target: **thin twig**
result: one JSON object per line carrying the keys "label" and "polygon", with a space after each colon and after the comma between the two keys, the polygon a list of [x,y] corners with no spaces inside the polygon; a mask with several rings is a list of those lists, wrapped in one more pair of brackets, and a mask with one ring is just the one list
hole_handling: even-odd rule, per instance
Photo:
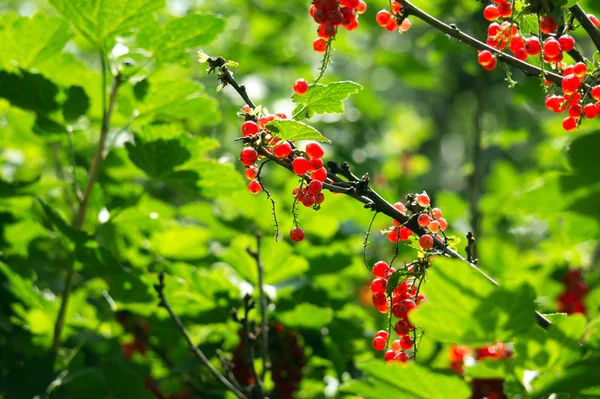
{"label": "thin twig", "polygon": [[250,370],[255,381],[252,390],[252,397],[258,397],[261,399],[265,398],[264,397],[262,380],[256,370],[255,363],[254,345],[253,344],[256,339],[254,332],[250,330],[249,312],[255,307],[254,299],[247,293],[244,298],[244,318],[240,321],[244,330],[247,341]]}
{"label": "thin twig", "polygon": [[593,42],[596,48],[596,49],[600,51],[600,30],[595,26],[582,8],[579,4],[576,4],[568,9],[571,11],[571,12],[581,25]]}
{"label": "thin twig", "polygon": [[258,287],[261,312],[261,324],[262,346],[263,370],[262,368],[261,379],[264,381],[267,370],[271,368],[270,367],[268,337],[269,328],[268,323],[268,307],[267,300],[264,289],[264,266],[262,262],[260,254],[261,248],[261,243],[262,239],[260,233],[255,234],[257,244],[256,251],[247,248],[248,254],[254,258],[257,264],[258,278]]}
{"label": "thin twig", "polygon": [[241,392],[211,364],[209,360],[196,344],[194,344],[189,334],[189,333],[180,319],[173,311],[168,302],[164,293],[164,274],[162,271],[159,275],[159,283],[154,286],[160,300],[159,305],[167,310],[171,318],[187,342],[190,350],[193,353],[200,359],[202,363],[206,365],[215,377],[229,390],[240,399],[245,399],[246,395]]}
{"label": "thin twig", "polygon": [[365,265],[368,269],[372,269],[371,268],[367,262],[366,257],[367,247],[369,243],[368,238],[369,240],[370,233],[375,219],[378,213],[379,212],[375,211],[369,225],[368,229],[365,233],[365,238],[363,244],[363,260]]}
{"label": "thin twig", "polygon": [[262,189],[271,203],[273,220],[274,222],[275,232],[274,237],[276,242],[278,240],[279,232],[279,226],[277,218],[276,209],[276,205],[275,201],[270,192],[263,184],[261,175],[262,169],[267,163],[272,160],[265,160],[260,166],[258,170],[256,178]]}

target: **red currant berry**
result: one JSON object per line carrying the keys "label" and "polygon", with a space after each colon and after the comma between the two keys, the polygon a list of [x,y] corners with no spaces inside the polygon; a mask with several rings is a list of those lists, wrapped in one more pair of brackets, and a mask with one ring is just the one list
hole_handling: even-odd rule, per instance
{"label": "red currant berry", "polygon": [[300,95],[305,94],[308,90],[308,83],[303,79],[299,79],[295,81],[293,88],[294,92]]}
{"label": "red currant berry", "polygon": [[430,216],[427,214],[420,214],[417,219],[419,226],[423,227],[427,227],[430,224],[431,220]]}
{"label": "red currant berry", "polygon": [[425,295],[423,294],[418,294],[416,303],[418,304],[416,305],[420,305],[421,302],[427,302],[427,299]]}
{"label": "red currant berry", "polygon": [[300,176],[306,174],[308,171],[310,167],[309,161],[302,157],[296,157],[292,162],[292,166],[294,173]]}
{"label": "red currant berry", "polygon": [[587,15],[590,20],[595,27],[598,28],[600,24],[600,22],[597,17],[592,14],[589,14]]}
{"label": "red currant berry", "polygon": [[253,121],[247,121],[243,123],[242,128],[242,132],[243,136],[247,136],[252,135],[258,133],[259,128],[258,127],[257,123]]}
{"label": "red currant berry", "polygon": [[485,66],[489,65],[494,62],[495,58],[494,60],[493,54],[490,51],[486,50],[482,51],[478,54],[478,63],[483,66]]}
{"label": "red currant berry", "polygon": [[314,19],[316,23],[321,24],[326,22],[327,20],[327,14],[325,10],[321,8],[316,10],[314,15],[313,18]]}
{"label": "red currant berry", "polygon": [[364,1],[360,0],[358,5],[356,8],[356,13],[359,14],[363,14],[365,13],[367,9],[367,5]]}
{"label": "red currant berry", "polygon": [[385,330],[379,330],[376,334],[375,336],[377,337],[381,337],[387,341],[389,337],[389,335],[387,331]]}
{"label": "red currant berry", "polygon": [[389,363],[393,361],[395,356],[395,354],[394,350],[389,350],[384,353],[384,360]]}
{"label": "red currant berry", "polygon": [[489,21],[494,21],[498,19],[500,15],[499,11],[497,7],[493,5],[489,5],[484,9],[483,14],[485,19]]}
{"label": "red currant berry", "polygon": [[377,13],[376,17],[376,21],[378,25],[382,27],[386,27],[386,26],[392,18],[392,15],[386,10],[382,10]]}
{"label": "red currant berry", "polygon": [[316,195],[321,192],[323,186],[322,182],[317,180],[314,180],[309,183],[307,191],[312,195]]}
{"label": "red currant berry", "polygon": [[573,106],[578,105],[581,99],[581,94],[579,93],[577,93],[571,96],[572,97],[564,96],[565,101],[566,100],[568,100],[568,104],[569,106]]}
{"label": "red currant berry", "polygon": [[394,340],[391,345],[392,351],[394,352],[398,352],[402,350],[402,348],[400,340]]}
{"label": "red currant berry", "polygon": [[562,50],[559,41],[553,38],[554,37],[549,37],[544,43],[544,54],[548,57],[552,58],[557,57]]}
{"label": "red currant berry", "polygon": [[317,8],[314,4],[309,8],[309,12],[310,16],[314,18],[315,13],[317,9]]}
{"label": "red currant berry", "polygon": [[407,18],[405,18],[400,25],[400,29],[402,32],[406,32],[410,29],[412,25],[411,21]]}
{"label": "red currant berry", "polygon": [[447,229],[448,225],[447,221],[443,218],[440,218],[437,220],[440,224],[440,228],[443,232],[444,231]]}
{"label": "red currant berry", "polygon": [[318,169],[323,168],[324,164],[321,158],[313,158],[309,160],[309,162],[311,166],[310,170],[313,171]]}
{"label": "red currant berry", "polygon": [[420,193],[422,194],[417,195],[416,200],[418,205],[424,208],[428,207],[430,204],[430,199],[426,192]]}
{"label": "red currant berry", "polygon": [[510,39],[509,48],[513,53],[522,48],[524,48],[525,44],[525,40],[519,35],[515,36],[514,36]]}
{"label": "red currant berry", "polygon": [[314,196],[315,198],[315,204],[319,205],[320,204],[323,202],[324,202],[325,197],[323,193],[321,191]]}
{"label": "red currant berry", "polygon": [[321,38],[317,38],[313,43],[313,48],[315,52],[320,53],[325,53],[327,49],[327,41]]}
{"label": "red currant berry", "polygon": [[259,182],[255,180],[253,180],[249,182],[247,187],[248,187],[249,192],[253,194],[257,194],[261,192],[262,190],[262,188]]}
{"label": "red currant berry", "polygon": [[285,158],[291,154],[292,150],[291,144],[289,142],[285,141],[286,142],[283,142],[279,145],[275,146],[273,150],[274,155],[279,158]]}
{"label": "red currant berry", "polygon": [[578,90],[581,83],[580,79],[574,74],[570,74],[570,75],[565,76],[562,82],[562,89],[565,95],[573,95]]}
{"label": "red currant berry", "polygon": [[400,339],[401,347],[405,350],[411,349],[413,346],[413,342],[410,336],[406,335]]}
{"label": "red currant berry", "polygon": [[400,318],[405,319],[410,311],[411,311],[417,307],[415,302],[413,300],[409,299],[405,299],[401,301],[395,306],[398,306],[398,312],[399,316],[396,317]]}
{"label": "red currant berry", "polygon": [[257,151],[253,148],[249,147],[245,147],[241,152],[240,155],[240,159],[244,165],[249,166],[253,165],[258,159],[258,155]]}
{"label": "red currant berry", "polygon": [[500,24],[497,23],[495,22],[490,24],[487,31],[488,31],[488,37],[490,37],[494,38],[502,29],[500,25]]}
{"label": "red currant berry", "polygon": [[575,118],[581,118],[582,108],[580,105],[576,104],[569,109],[569,115]]}
{"label": "red currant berry", "polygon": [[377,307],[378,311],[382,313],[389,313],[390,306],[388,302],[386,300],[385,304],[378,306]]}
{"label": "red currant berry", "polygon": [[328,22],[327,23],[321,24],[319,27],[317,32],[319,37],[326,40],[335,36],[336,32],[336,30],[335,26]]}
{"label": "red currant berry", "polygon": [[395,361],[398,361],[402,363],[406,363],[409,362],[409,356],[404,352],[397,352],[394,358]]}
{"label": "red currant berry", "polygon": [[386,272],[389,268],[389,266],[386,262],[382,261],[377,261],[374,265],[372,269],[373,274],[377,277],[384,277]]}
{"label": "red currant berry", "polygon": [[305,207],[310,207],[314,205],[315,203],[315,199],[313,195],[309,194],[305,194],[303,197],[302,202]]}
{"label": "red currant berry", "polygon": [[373,293],[379,292],[384,293],[386,290],[387,282],[385,279],[381,278],[377,278],[372,281],[370,288]]}
{"label": "red currant berry", "polygon": [[565,118],[562,124],[564,130],[569,131],[575,130],[577,127],[577,120],[574,118],[570,116],[566,118]]}
{"label": "red currant berry", "polygon": [[245,176],[250,180],[252,180],[256,178],[258,174],[258,170],[256,167],[250,166],[251,167],[247,167],[245,171]]}
{"label": "red currant berry", "polygon": [[599,85],[592,87],[591,94],[592,98],[598,101],[599,99],[600,101],[600,85]]}
{"label": "red currant berry", "polygon": [[388,240],[393,243],[400,241],[401,237],[400,232],[398,229],[394,229],[394,230],[388,233],[387,236]]}
{"label": "red currant berry", "polygon": [[[271,116],[262,117],[258,119],[257,124],[260,129],[261,129],[265,128],[267,123],[274,120],[276,118],[275,115],[269,115]],[[271,143],[274,144],[276,143]]]}
{"label": "red currant berry", "polygon": [[341,24],[344,19],[344,16],[340,10],[335,10],[334,8],[328,15],[328,22],[335,26],[337,26]]}
{"label": "red currant berry", "polygon": [[430,234],[426,234],[422,236],[421,237],[419,241],[421,247],[425,250],[429,250],[433,248],[434,242],[433,238]]}
{"label": "red currant berry", "polygon": [[396,20],[397,19],[393,18],[386,24],[385,28],[389,31],[392,32],[399,28]]}
{"label": "red currant berry", "polygon": [[587,72],[587,68],[586,64],[582,62],[577,62],[573,67],[573,72],[578,78],[582,78]]}
{"label": "red currant berry", "polygon": [[565,34],[558,39],[560,44],[563,51],[568,52],[572,50],[574,48],[575,44],[575,39],[571,36],[567,34]]}
{"label": "red currant berry", "polygon": [[497,9],[499,13],[500,17],[507,18],[511,17],[512,13],[512,7],[510,3],[506,2],[498,5]]}
{"label": "red currant berry", "polygon": [[298,242],[303,240],[305,235],[303,229],[299,227],[294,227],[290,232],[290,237],[293,241]]}
{"label": "red currant berry", "polygon": [[374,305],[378,307],[381,306],[383,306],[387,301],[386,295],[384,293],[380,292],[375,292],[373,295],[372,300]]}
{"label": "red currant berry", "polygon": [[545,34],[549,34],[553,33],[557,30],[558,26],[556,20],[551,16],[545,16],[540,22],[540,30]]}
{"label": "red currant berry", "polygon": [[435,234],[439,232],[440,230],[440,224],[439,222],[434,220],[435,221],[431,221],[427,227],[431,232]]}
{"label": "red currant berry", "polygon": [[410,228],[402,227],[399,232],[400,238],[400,240],[407,240],[412,234],[412,230],[408,229]]}
{"label": "red currant berry", "polygon": [[519,60],[523,61],[527,60],[528,56],[528,54],[525,48],[518,48],[514,53],[515,58],[519,59]]}
{"label": "red currant berry", "polygon": [[384,338],[377,336],[373,339],[372,345],[375,350],[379,351],[384,350],[386,345],[386,341]]}
{"label": "red currant berry", "polygon": [[434,208],[433,207],[432,212],[434,219],[438,219],[442,217],[442,211],[438,208]]}
{"label": "red currant berry", "polygon": [[525,43],[525,48],[528,54],[531,55],[538,55],[541,51],[542,46],[541,45],[540,40],[535,36],[531,36],[533,37],[528,38]]}
{"label": "red currant berry", "polygon": [[311,142],[306,145],[305,151],[308,157],[312,159],[313,158],[322,158],[324,154],[324,150],[322,146],[319,143],[315,142]]}
{"label": "red currant berry", "polygon": [[321,168],[316,170],[311,173],[311,179],[316,180],[320,180],[318,181],[324,182],[327,177],[327,171],[325,168]]}
{"label": "red currant berry", "polygon": [[411,329],[410,325],[407,321],[403,320],[399,320],[399,321],[395,323],[394,329],[397,334],[401,337],[406,335],[407,334],[408,334]]}

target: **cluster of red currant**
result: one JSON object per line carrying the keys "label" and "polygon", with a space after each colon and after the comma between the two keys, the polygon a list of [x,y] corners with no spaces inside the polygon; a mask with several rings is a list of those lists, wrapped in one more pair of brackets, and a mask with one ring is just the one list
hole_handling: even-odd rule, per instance
{"label": "cluster of red currant", "polygon": [[[442,216],[442,211],[438,208],[431,208],[429,196],[424,192],[416,196],[415,203],[420,209],[417,220],[418,225],[428,230],[431,234],[425,234],[420,237],[419,241],[420,245],[423,250],[431,250],[434,245],[434,236],[437,234],[446,230],[448,226],[447,221]],[[394,226],[386,230],[388,239],[392,242],[405,241],[413,234],[409,228],[402,226],[400,222],[393,220]],[[407,208],[402,202],[398,202],[393,205],[400,213],[407,215]],[[414,204],[411,209],[415,209]]]}
{"label": "cluster of red currant", "polygon": [[319,37],[313,43],[314,50],[318,53],[326,53],[329,40],[335,37],[338,27],[341,26],[350,31],[354,30],[359,26],[358,16],[366,11],[367,7],[366,3],[361,0],[314,0],[309,10],[310,15],[319,26],[317,32]]}
{"label": "cluster of red currant", "polygon": [[[409,19],[401,17],[402,5],[397,1],[393,1],[391,4],[390,10],[383,9],[376,14],[376,21],[378,25],[386,29],[391,32],[397,30],[401,33],[408,31],[412,25]],[[399,19],[402,22],[398,23]]]}
{"label": "cluster of red currant", "polygon": [[[463,368],[466,358],[472,363],[484,359],[499,359],[511,357],[512,353],[502,342],[497,344],[475,349],[469,347],[453,345],[449,351],[450,367],[463,376]],[[472,399],[502,399],[506,398],[503,387],[504,379],[488,379],[474,378],[471,383],[472,385]]]}
{"label": "cluster of red currant", "polygon": [[[408,277],[401,281],[392,292],[389,301],[386,292],[389,278],[397,271],[382,260],[374,264],[372,271],[375,277],[371,283],[372,301],[379,311],[383,313],[389,312],[391,303],[391,315],[398,319],[393,328],[400,339],[393,340],[389,350],[384,353],[384,359],[388,362],[392,362],[396,361],[407,362],[410,357],[405,351],[412,349],[414,345],[413,339],[408,334],[416,328],[409,322],[409,313],[421,303],[427,300],[423,294],[419,293],[413,277]],[[383,351],[388,345],[390,332],[382,330],[377,333],[372,342],[374,350]],[[411,273],[414,269],[414,265],[409,265],[406,272]]]}
{"label": "cluster of red currant", "polygon": [[[298,338],[295,330],[286,328],[282,323],[272,323],[269,330],[273,332],[269,336],[269,351],[271,362],[271,367],[272,373],[271,378],[274,384],[273,391],[278,399],[292,399],[295,391],[299,388],[303,375],[302,370],[306,363],[305,358],[304,349],[298,342]],[[246,386],[251,385],[255,382],[252,374],[248,357],[248,345],[243,331],[239,329],[240,344],[234,349],[232,362],[234,366],[232,371],[238,382]],[[254,343],[255,351],[257,354],[260,346],[261,345]]]}
{"label": "cluster of red currant", "polygon": [[583,274],[581,269],[569,269],[563,279],[565,290],[557,299],[559,311],[569,314],[580,313],[585,314],[586,310],[583,300],[588,291],[588,288],[583,279]]}
{"label": "cluster of red currant", "polygon": [[[519,33],[519,28],[512,22],[513,10],[509,0],[493,0],[495,4],[489,5],[483,10],[484,18],[492,22],[488,28],[487,45],[502,51],[507,45],[516,58],[525,62],[529,56],[541,55],[542,60],[564,76],[562,84],[562,95],[548,94],[545,99],[545,104],[548,109],[560,114],[568,110],[569,116],[565,118],[562,125],[565,130],[570,131],[576,129],[580,123],[582,115],[589,119],[595,118],[600,112],[600,102],[590,102],[586,104],[589,94],[594,101],[600,101],[600,86],[596,86],[587,91],[584,82],[589,76],[586,64],[580,61],[574,65],[566,65],[562,63],[564,53],[572,51],[575,47],[575,39],[566,32],[558,33],[558,24],[554,17],[549,15],[542,18],[539,23],[540,33],[546,36],[543,44],[537,36],[523,38]],[[478,62],[485,70],[492,70],[498,65],[494,55],[491,51],[485,50],[478,53]],[[597,28],[600,23],[596,17],[590,14],[588,17]],[[501,18],[507,19],[500,23],[496,22]],[[553,83],[546,81],[548,85]]]}

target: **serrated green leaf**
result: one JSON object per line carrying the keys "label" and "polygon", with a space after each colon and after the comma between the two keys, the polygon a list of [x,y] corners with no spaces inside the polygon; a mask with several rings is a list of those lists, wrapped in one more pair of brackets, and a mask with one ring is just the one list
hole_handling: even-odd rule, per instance
{"label": "serrated green leaf", "polygon": [[471,397],[471,390],[468,384],[457,375],[430,370],[414,362],[410,362],[406,366],[395,364],[386,365],[383,361],[372,361],[359,366],[367,378],[361,380],[354,380],[342,387],[342,392],[355,394],[368,399],[394,398],[401,399],[466,399]]}
{"label": "serrated green leaf", "polygon": [[355,94],[362,90],[362,86],[356,83],[349,81],[341,81],[332,83],[325,85],[318,84],[312,87],[304,95],[295,94],[292,101],[303,105],[307,110],[306,112],[311,113],[313,112],[321,114],[328,113],[344,113],[343,101],[347,99],[350,95]]}
{"label": "serrated green leaf", "polygon": [[505,285],[496,287],[465,263],[443,259],[436,259],[429,271],[426,292],[428,301],[410,314],[410,322],[425,329],[429,337],[443,342],[473,346],[489,345],[499,341],[511,341],[517,335],[534,327],[535,293],[531,287],[524,284],[512,286]]}
{"label": "serrated green leaf", "polygon": [[101,0],[49,0],[50,4],[72,24],[76,27],[79,32],[93,44],[100,48],[110,49],[111,45],[107,41],[114,38],[118,35],[124,35],[135,29],[140,29],[146,24],[153,20],[155,13],[163,8],[166,0],[113,0],[109,1]]}
{"label": "serrated green leaf", "polygon": [[533,15],[526,15],[522,18],[520,26],[521,34],[525,36],[526,35],[538,35],[539,31],[539,27],[538,20],[537,16]]}
{"label": "serrated green leaf", "polygon": [[317,131],[317,130],[310,126],[301,122],[293,120],[275,120],[267,123],[267,129],[275,135],[283,140],[289,140],[293,141],[302,140],[312,140],[329,143],[331,142]]}
{"label": "serrated green leaf", "polygon": [[315,305],[307,303],[301,303],[292,310],[278,315],[278,318],[286,327],[295,328],[320,329],[326,326],[333,318],[333,313],[332,309],[328,308],[319,307]]}

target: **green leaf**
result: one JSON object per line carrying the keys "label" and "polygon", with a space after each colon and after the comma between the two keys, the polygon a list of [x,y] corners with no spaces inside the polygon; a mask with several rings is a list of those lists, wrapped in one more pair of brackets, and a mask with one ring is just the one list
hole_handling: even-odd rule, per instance
{"label": "green leaf", "polygon": [[163,139],[153,140],[145,133],[150,129],[145,126],[140,134],[135,134],[135,144],[129,143],[125,143],[129,157],[134,164],[145,172],[150,178],[159,180],[165,178],[174,173],[176,167],[184,164],[192,156],[184,141],[178,138],[167,140]]}
{"label": "green leaf", "polygon": [[343,392],[359,395],[367,399],[393,398],[398,399],[466,399],[471,397],[471,389],[467,383],[454,373],[442,372],[430,370],[414,362],[410,362],[406,366],[395,364],[386,365],[383,361],[372,361],[361,365],[360,368],[367,378],[361,380],[353,380],[341,388]]}
{"label": "green leaf", "polygon": [[318,84],[310,88],[307,93],[300,95],[295,93],[292,100],[296,103],[302,104],[309,113],[315,112],[320,114],[329,113],[336,113],[340,114],[344,113],[343,101],[347,99],[350,95],[355,94],[362,90],[362,86],[356,83],[349,81],[341,81],[332,83],[325,85]]}
{"label": "green leaf", "polygon": [[202,258],[208,254],[208,249],[206,244],[210,237],[209,231],[201,227],[187,226],[186,227],[174,228],[164,231],[156,233],[151,240],[151,246],[156,253],[166,258],[181,260]]}
{"label": "green leaf", "polygon": [[106,384],[113,397],[117,399],[139,398],[140,399],[151,399],[155,396],[145,388],[144,379],[143,375],[136,370],[131,364],[119,359],[110,359],[104,363],[102,367]]}
{"label": "green leaf", "polygon": [[312,140],[329,143],[331,141],[320,134],[317,130],[310,126],[301,122],[293,120],[275,120],[267,123],[267,129],[283,140],[289,140],[293,141],[298,140]]}
{"label": "green leaf", "polygon": [[488,345],[500,341],[510,341],[517,335],[535,326],[534,314],[535,308],[535,293],[529,285],[523,284],[510,286],[506,284],[500,287],[496,287],[465,263],[444,259],[437,259],[428,273],[428,281],[426,287],[427,302],[410,314],[410,320],[414,324],[424,328],[430,338],[449,343],[476,346]]}
{"label": "green leaf", "polygon": [[213,41],[223,29],[225,25],[223,20],[211,15],[203,15],[191,14],[180,18],[170,20],[164,27],[157,25],[150,25],[139,33],[137,38],[139,45],[152,51],[154,56],[161,62],[174,60],[189,55],[185,53],[191,50],[198,50],[200,46],[205,45]]}
{"label": "green leaf", "polygon": [[30,18],[22,17],[14,19],[0,30],[0,68],[9,69],[16,67],[24,69],[32,68],[59,53],[70,38],[68,24],[61,19],[43,14],[37,14]]}
{"label": "green leaf", "polygon": [[525,15],[521,21],[520,28],[523,35],[539,35],[539,27],[538,20],[537,16],[533,15]]}
{"label": "green leaf", "polygon": [[333,320],[333,313],[332,309],[328,308],[319,307],[315,305],[307,303],[303,303],[298,305],[292,310],[278,315],[279,321],[283,323],[286,327],[293,328],[320,329],[324,327]]}
{"label": "green leaf", "polygon": [[88,97],[82,88],[78,86],[70,86],[67,92],[67,98],[63,104],[63,117],[68,121],[74,121],[78,118],[86,113],[90,106],[90,101]]}
{"label": "green leaf", "polygon": [[550,394],[555,394],[568,393],[573,394],[579,392],[584,389],[600,386],[600,382],[597,377],[600,369],[600,358],[594,357],[564,368],[560,369],[553,373],[549,373],[538,378],[533,381],[533,389],[532,398],[546,397]]}
{"label": "green leaf", "polygon": [[135,29],[139,29],[154,19],[154,14],[165,6],[165,0],[113,0],[109,1],[101,0],[48,0],[51,5],[77,28],[79,32],[93,44],[100,48],[108,49],[113,46],[106,41],[114,38],[118,35],[124,35]]}

